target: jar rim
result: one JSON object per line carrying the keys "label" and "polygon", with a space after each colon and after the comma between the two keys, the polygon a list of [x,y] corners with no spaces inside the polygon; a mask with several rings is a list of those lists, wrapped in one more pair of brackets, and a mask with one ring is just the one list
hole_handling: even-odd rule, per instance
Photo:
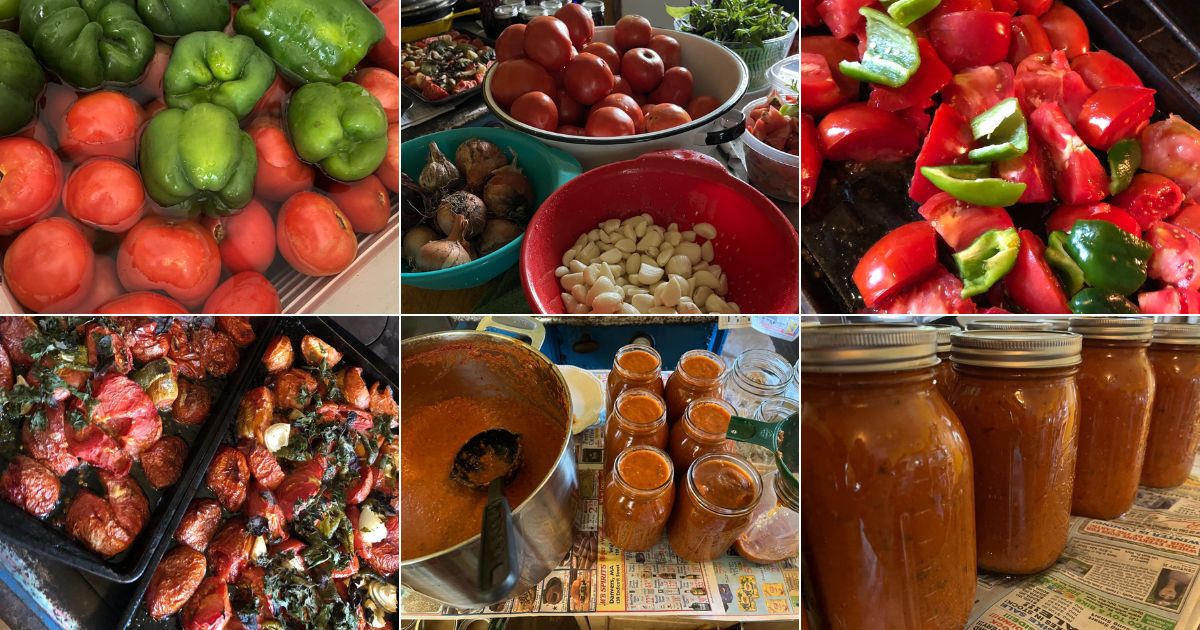
{"label": "jar rim", "polygon": [[[672,374],[679,374],[680,377],[691,383],[710,383],[715,384],[720,382],[725,376],[730,369],[724,358],[717,354],[705,349],[694,349],[686,352],[681,355],[676,367]],[[702,356],[714,361],[720,368],[720,372],[714,377],[709,378],[705,377],[695,376],[687,372],[684,368],[684,364],[687,359],[696,356]]]}
{"label": "jar rim", "polygon": [[1070,332],[1080,334],[1086,339],[1125,341],[1150,341],[1154,331],[1154,321],[1148,317],[1076,317],[1070,319]]}
{"label": "jar rim", "polygon": [[950,352],[951,348],[951,338],[952,334],[963,330],[961,327],[953,324],[934,323],[924,324],[937,330],[937,353],[941,354]]}
{"label": "jar rim", "polygon": [[[616,422],[644,431],[651,431],[667,421],[667,410],[665,400],[654,391],[647,388],[637,387],[624,390],[618,395],[613,404],[613,414]],[[635,422],[625,417],[620,411],[623,400],[633,396],[647,396],[658,402],[661,410],[657,419],[649,422]]]}
{"label": "jar rim", "polygon": [[[632,376],[650,376],[661,373],[662,365],[662,359],[660,354],[654,347],[644,344],[629,344],[618,349],[614,357],[613,364],[613,368],[624,377],[628,378]],[[643,351],[651,355],[656,360],[658,365],[651,371],[645,372],[636,372],[629,369],[620,363],[620,359],[623,355],[634,351]]]}
{"label": "jar rim", "polygon": [[937,364],[937,329],[922,325],[873,323],[869,324],[837,324],[821,325],[808,328],[801,335],[801,372],[849,373],[880,372],[929,368]]}
{"label": "jar rim", "polygon": [[965,327],[966,331],[985,330],[991,331],[998,330],[1043,331],[1054,331],[1060,324],[1048,319],[1025,317],[993,317],[986,316],[965,321]]}
{"label": "jar rim", "polygon": [[953,363],[985,367],[1018,368],[1049,368],[1074,366],[1081,363],[1082,336],[1071,332],[1004,330],[968,330],[952,335],[951,359]]}
{"label": "jar rim", "polygon": [[[621,485],[636,494],[643,495],[649,495],[658,494],[670,488],[674,481],[674,465],[669,455],[661,449],[652,445],[639,444],[623,449],[614,459],[612,470],[614,474],[613,478]],[[666,463],[667,471],[666,480],[661,484],[653,488],[647,489],[636,487],[627,481],[621,471],[620,464],[629,454],[642,451],[651,451]]]}
{"label": "jar rim", "polygon": [[727,439],[727,432],[717,433],[707,431],[697,426],[692,420],[692,410],[702,404],[712,404],[722,408],[729,413],[730,417],[737,415],[737,411],[732,404],[722,398],[714,397],[702,397],[691,400],[685,408],[682,418],[685,428],[698,437],[706,441],[718,441]]}
{"label": "jar rim", "polygon": [[[686,479],[688,491],[696,500],[698,505],[709,511],[722,516],[740,516],[752,512],[761,498],[762,492],[762,481],[761,476],[755,468],[742,458],[724,453],[708,453],[694,460],[687,470]],[[704,463],[715,460],[724,460],[739,468],[745,474],[752,484],[754,491],[753,499],[745,508],[728,508],[714,504],[701,494],[696,484],[695,477],[695,471]]]}
{"label": "jar rim", "polygon": [[1154,323],[1152,343],[1167,345],[1200,345],[1200,325],[1185,323]]}

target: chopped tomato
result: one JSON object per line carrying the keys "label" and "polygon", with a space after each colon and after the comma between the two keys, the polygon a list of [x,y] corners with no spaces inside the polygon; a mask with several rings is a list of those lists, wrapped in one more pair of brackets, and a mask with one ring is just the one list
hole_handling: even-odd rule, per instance
{"label": "chopped tomato", "polygon": [[1053,103],[1046,103],[1039,106],[1030,117],[1031,131],[1044,147],[1054,173],[1056,193],[1060,201],[1069,204],[1086,204],[1100,201],[1107,196],[1108,178],[1106,171],[1097,158],[1080,139],[1059,107]]}
{"label": "chopped tomato", "polygon": [[802,108],[805,112],[818,113],[825,112],[848,100],[842,93],[838,85],[833,79],[831,70],[825,57],[818,53],[801,53],[800,65],[801,79],[800,89]]}
{"label": "chopped tomato", "polygon": [[1200,233],[1200,204],[1196,203],[1189,203],[1184,205],[1174,216],[1170,218],[1170,223],[1192,230],[1194,232]]}
{"label": "chopped tomato", "polygon": [[870,105],[889,111],[897,111],[914,107],[925,109],[932,105],[932,97],[948,84],[952,77],[952,73],[939,57],[929,40],[920,37],[917,41],[921,61],[918,70],[903,86],[896,88],[873,84],[869,100]]}
{"label": "chopped tomato", "polygon": [[902,160],[916,153],[919,147],[919,137],[917,131],[896,114],[876,108],[864,103],[851,103],[832,111],[822,119],[818,126],[821,149],[825,159],[838,161],[889,162]]}
{"label": "chopped tomato", "polygon": [[996,162],[996,177],[1016,183],[1026,183],[1026,188],[1019,199],[1019,203],[1038,203],[1050,201],[1053,196],[1054,179],[1042,148],[1036,137],[1030,136],[1028,140],[1028,150],[1023,154],[1014,158]]}
{"label": "chopped tomato", "polygon": [[1066,56],[1060,51],[1030,55],[1020,63],[1016,71],[1014,92],[1027,116],[1043,103],[1051,102],[1057,103],[1070,120],[1074,121],[1091,92],[1079,75],[1071,70]]}
{"label": "chopped tomato", "polygon": [[1153,247],[1148,266],[1148,277],[1159,280],[1167,284],[1183,289],[1193,288],[1200,284],[1200,236],[1188,229],[1160,221],[1156,221],[1146,230],[1144,238]]}
{"label": "chopped tomato", "polygon": [[1183,201],[1183,193],[1180,187],[1168,178],[1150,173],[1139,173],[1133,177],[1131,184],[1125,191],[1113,197],[1112,203],[1132,215],[1142,229],[1147,229],[1155,222],[1173,215],[1180,207]]}
{"label": "chopped tomato", "polygon": [[879,305],[875,312],[889,314],[973,314],[977,312],[977,308],[973,300],[961,298],[963,284],[960,279],[941,266],[936,264],[936,271],[920,282]]}
{"label": "chopped tomato", "polygon": [[872,5],[877,0],[821,0],[816,7],[817,12],[835,37],[842,39],[861,31],[865,28],[865,20],[859,12],[860,8]]}
{"label": "chopped tomato", "polygon": [[1171,178],[1183,189],[1188,199],[1195,199],[1200,196],[1200,137],[1200,131],[1178,116],[1173,114],[1165,120],[1149,124],[1140,135],[1143,155],[1142,169]]}
{"label": "chopped tomato", "polygon": [[815,191],[823,161],[818,142],[816,127],[809,116],[803,115],[800,122],[800,134],[802,139],[800,143],[801,159],[801,206],[810,201]]}
{"label": "chopped tomato", "polygon": [[1050,9],[1054,0],[1017,0],[1018,8],[1019,13],[1036,16],[1040,16]]}
{"label": "chopped tomato", "polygon": [[1137,296],[1139,308],[1143,314],[1195,314],[1200,313],[1200,293],[1193,289],[1181,289],[1173,286],[1169,286],[1161,290],[1141,293]]}
{"label": "chopped tomato", "polygon": [[1092,51],[1076,56],[1070,60],[1071,68],[1079,74],[1091,90],[1098,90],[1105,87],[1125,86],[1130,87],[1141,87],[1143,84],[1140,78],[1126,63],[1107,51]]}
{"label": "chopped tomato", "polygon": [[1052,52],[1052,48],[1045,30],[1034,15],[1021,15],[1013,18],[1012,25],[1012,34],[1008,56],[1008,60],[1013,66],[1017,66],[1031,54]]}
{"label": "chopped tomato", "polygon": [[1003,279],[1002,283],[1008,299],[1019,308],[1030,313],[1054,313],[1059,314],[1070,313],[1066,297],[1062,288],[1045,259],[1045,245],[1033,232],[1024,229],[1019,231],[1021,245],[1017,260],[1013,268]]}
{"label": "chopped tomato", "polygon": [[1147,124],[1155,109],[1154,90],[1143,87],[1131,87],[1120,86],[1103,88],[1095,92],[1084,102],[1076,121],[1076,130],[1085,143],[1096,149],[1107,151],[1118,141],[1127,138],[1136,137]]}
{"label": "chopped tomato", "polygon": [[928,131],[931,124],[931,115],[927,109],[919,106],[915,106],[894,112],[908,125],[918,134],[918,140],[924,137]]}
{"label": "chopped tomato", "polygon": [[969,11],[991,11],[994,9],[992,0],[942,0],[926,17],[931,20],[939,16],[951,13]]}
{"label": "chopped tomato", "polygon": [[1069,231],[1078,220],[1103,220],[1112,223],[1123,230],[1140,238],[1141,229],[1133,216],[1121,209],[1110,204],[1102,202],[1088,205],[1063,205],[1056,208],[1046,220],[1046,232]]}
{"label": "chopped tomato", "polygon": [[916,159],[916,166],[909,190],[910,197],[919,202],[924,202],[940,191],[920,173],[920,167],[959,164],[967,162],[966,154],[970,150],[973,140],[968,121],[951,106],[942,103],[935,112],[929,132]]}
{"label": "chopped tomato", "polygon": [[801,0],[801,27],[809,27],[821,25],[821,17],[817,10],[817,4],[818,0]]}
{"label": "chopped tomato", "polygon": [[959,251],[969,246],[982,234],[993,229],[1001,230],[1013,227],[1013,220],[1004,208],[979,206],[956,199],[944,191],[934,195],[917,210],[922,217],[929,221],[942,239],[955,251]]}
{"label": "chopped tomato", "polygon": [[928,31],[929,37],[940,58],[951,68],[958,71],[977,66],[994,64],[1004,60],[1009,49],[1011,34],[1011,15],[996,11],[960,11],[939,15],[931,20]]}
{"label": "chopped tomato", "polygon": [[825,109],[816,108],[811,104],[803,101],[802,108],[806,111],[812,111],[816,113],[825,113],[837,105],[848,101],[857,99],[860,91],[860,82],[856,79],[844,75],[840,70],[839,65],[842,60],[858,61],[859,57],[857,49],[853,44],[830,36],[806,36],[801,38],[801,44],[800,48],[802,53],[818,54],[824,57],[833,80],[838,86],[841,94],[841,100],[836,104]]}
{"label": "chopped tomato", "polygon": [[1016,0],[992,0],[993,10],[1005,13],[1011,16],[1015,15],[1019,7]]}
{"label": "chopped tomato", "polygon": [[1006,62],[990,66],[980,66],[956,74],[942,92],[943,103],[948,103],[969,121],[1006,98],[1014,96],[1014,68]]}
{"label": "chopped tomato", "polygon": [[1060,1],[1056,1],[1048,11],[1040,16],[1040,20],[1047,34],[1054,49],[1062,51],[1070,58],[1078,56],[1087,52],[1090,46],[1089,34],[1086,26],[1078,14]]}
{"label": "chopped tomato", "polygon": [[873,245],[863,256],[856,267],[852,277],[868,308],[872,308],[903,290],[915,284],[938,267],[936,233],[933,227],[924,220],[903,225],[891,231]]}

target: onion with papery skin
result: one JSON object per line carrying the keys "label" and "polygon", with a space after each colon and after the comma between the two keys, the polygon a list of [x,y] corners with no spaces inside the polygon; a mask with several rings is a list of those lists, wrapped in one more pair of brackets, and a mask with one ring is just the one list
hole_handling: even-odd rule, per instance
{"label": "onion with papery skin", "polygon": [[464,191],[458,191],[444,197],[438,204],[435,214],[436,224],[443,234],[449,234],[454,226],[454,216],[463,216],[467,221],[464,234],[464,239],[471,239],[475,237],[482,231],[487,218],[487,209],[481,199],[475,195]]}
{"label": "onion with papery skin", "polygon": [[430,195],[435,195],[448,188],[456,187],[456,184],[460,183],[460,175],[456,166],[441,152],[436,143],[430,142],[429,151],[426,164],[419,175],[418,182],[423,192]]}
{"label": "onion with papery skin", "polygon": [[529,181],[516,165],[507,165],[494,171],[488,180],[483,190],[482,198],[491,216],[513,219],[524,219],[528,215],[533,203],[533,192]]}
{"label": "onion with papery skin", "polygon": [[473,259],[464,236],[467,219],[460,215],[454,215],[454,225],[447,239],[430,241],[421,247],[413,261],[413,267],[420,271],[430,271],[449,268],[468,263]]}
{"label": "onion with papery skin", "polygon": [[507,219],[492,219],[487,222],[477,243],[479,255],[483,256],[492,253],[516,239],[522,234],[521,228],[515,223]]}
{"label": "onion with papery skin", "polygon": [[425,244],[438,238],[435,230],[427,226],[420,225],[410,229],[403,234],[402,241],[402,255],[405,261],[407,261],[411,267],[416,268],[415,261],[417,254]]}
{"label": "onion with papery skin", "polygon": [[461,175],[465,178],[467,189],[473,192],[479,192],[493,171],[508,164],[508,160],[503,151],[496,145],[486,140],[473,138],[465,141],[456,149],[455,160]]}

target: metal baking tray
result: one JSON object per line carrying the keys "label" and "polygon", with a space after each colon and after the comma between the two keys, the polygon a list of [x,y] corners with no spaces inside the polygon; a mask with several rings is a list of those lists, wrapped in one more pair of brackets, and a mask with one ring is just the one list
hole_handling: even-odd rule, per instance
{"label": "metal baking tray", "polygon": [[225,415],[233,415],[245,389],[246,364],[262,353],[264,335],[272,328],[269,318],[256,318],[251,320],[256,334],[256,340],[242,351],[238,370],[224,380],[220,393],[214,400],[208,421],[199,426],[188,426],[173,422],[164,422],[164,435],[177,434],[189,443],[188,457],[178,481],[173,485],[161,491],[154,489],[146,480],[140,466],[135,466],[131,474],[146,495],[151,511],[145,525],[128,549],[110,559],[105,559],[89,550],[52,523],[65,517],[69,501],[81,485],[98,488],[95,471],[88,466],[86,472],[77,468],[62,478],[62,497],[56,510],[44,520],[33,517],[11,503],[0,501],[0,538],[37,554],[109,580],[124,583],[132,582],[142,575],[168,529],[169,524],[178,518],[182,499],[190,494],[190,484],[197,471],[206,467],[214,452],[221,433],[218,429]]}
{"label": "metal baking tray", "polygon": [[[851,279],[856,264],[869,247],[893,228],[921,218],[907,192],[913,169],[912,162],[893,164],[855,164],[826,161],[813,200],[805,206],[801,228],[802,250],[802,299],[804,312],[847,313],[863,309],[861,297]],[[1156,90],[1157,120],[1175,112],[1194,125],[1200,125],[1200,14],[1195,11],[1194,0],[1065,0],[1086,22],[1094,47],[1109,51],[1130,65],[1148,86]],[[1053,209],[1053,204],[1027,204],[1015,207],[1011,213],[1017,226],[1037,227],[1040,234],[1044,216]]]}
{"label": "metal baking tray", "polygon": [[[219,429],[201,468],[187,486],[188,490],[182,493],[182,507],[172,514],[166,528],[169,533],[163,537],[164,544],[158,545],[149,559],[150,568],[142,574],[130,596],[129,603],[122,615],[117,628],[135,629],[174,630],[179,627],[175,615],[160,621],[153,621],[145,610],[142,601],[156,567],[164,554],[175,545],[173,534],[187,507],[193,498],[214,496],[203,483],[207,467],[220,443],[235,444],[232,421],[236,413],[235,404],[215,424]],[[398,392],[398,372],[356,338],[335,322],[325,318],[272,317],[273,328],[263,339],[285,334],[292,339],[299,361],[299,340],[306,334],[312,334],[322,339],[343,353],[343,364],[363,368],[363,379],[369,384],[376,381],[389,385],[393,392]],[[241,391],[263,384],[267,375],[261,360],[264,347],[259,346],[251,359]],[[229,516],[228,512],[223,509],[223,516]]]}

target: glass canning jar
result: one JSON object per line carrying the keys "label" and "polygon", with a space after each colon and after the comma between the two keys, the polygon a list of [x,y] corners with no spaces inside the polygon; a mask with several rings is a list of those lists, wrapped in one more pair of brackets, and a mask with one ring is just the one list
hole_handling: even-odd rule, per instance
{"label": "glass canning jar", "polygon": [[617,398],[612,415],[606,419],[606,428],[604,450],[604,473],[608,474],[620,452],[635,445],[643,444],[665,449],[667,445],[668,431],[666,420],[665,404],[657,393],[647,389],[638,388],[623,391]]}
{"label": "glass canning jar", "polygon": [[679,557],[692,562],[710,561],[724,554],[750,525],[750,516],[762,496],[762,482],[759,473],[747,462],[731,454],[709,453],[694,461],[687,471],[685,480],[679,487],[675,506],[669,519],[667,529],[670,546]]}
{"label": "glass canning jar", "polygon": [[[725,397],[736,409],[739,416],[751,418],[762,401],[783,396],[787,389],[791,376],[792,365],[771,350],[753,349],[744,352],[735,359],[725,382]],[[763,473],[774,468],[773,453],[769,450],[753,444],[737,442],[735,446],[736,452]]]}
{"label": "glass canning jar", "polygon": [[681,420],[671,427],[668,450],[675,468],[685,472],[693,461],[703,455],[712,452],[734,453],[734,442],[726,437],[730,419],[734,412],[732,405],[722,399],[709,397],[693,400],[686,409]]}
{"label": "glass canning jar", "polygon": [[616,458],[613,469],[604,490],[604,530],[611,543],[624,551],[645,551],[659,541],[674,503],[674,467],[666,453],[652,446],[638,445],[622,451]]}
{"label": "glass canning jar", "polygon": [[691,350],[681,356],[676,368],[667,379],[664,396],[668,407],[668,424],[674,426],[682,417],[691,400],[707,397],[721,397],[723,392],[722,380],[726,369],[725,361],[718,355],[706,350]]}
{"label": "glass canning jar", "polygon": [[1200,437],[1200,324],[1156,324],[1148,354],[1154,374],[1155,393],[1143,467],[1140,480],[1143,485],[1154,487],[1175,487],[1186,481],[1192,469]]}
{"label": "glass canning jar", "polygon": [[661,376],[662,361],[658,352],[650,346],[639,344],[630,344],[619,349],[614,359],[613,365],[607,378],[606,414],[611,414],[616,399],[625,389],[645,388],[662,397],[664,393],[664,385]]}

